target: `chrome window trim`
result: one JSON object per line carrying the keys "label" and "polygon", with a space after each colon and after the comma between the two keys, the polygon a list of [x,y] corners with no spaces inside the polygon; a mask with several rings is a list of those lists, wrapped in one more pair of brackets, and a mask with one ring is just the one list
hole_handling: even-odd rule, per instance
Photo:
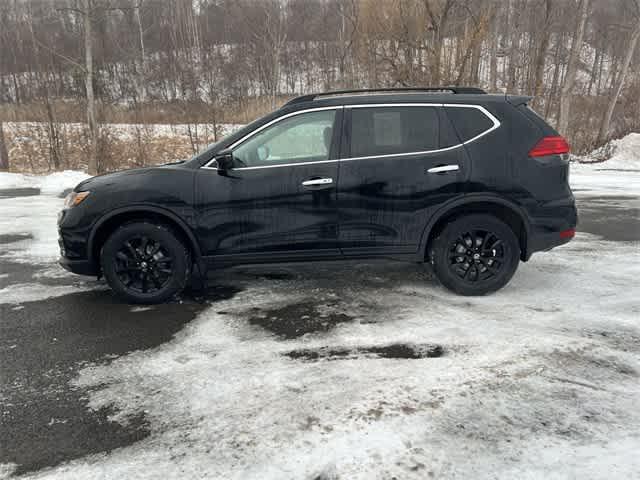
{"label": "chrome window trim", "polygon": [[[295,111],[281,116],[274,119],[249,133],[229,146],[228,149],[232,150],[256,134],[270,126],[283,120],[294,116],[309,112],[331,110],[340,110],[344,108],[341,104],[340,106],[318,107]],[[283,164],[279,165],[267,165],[256,167],[242,167],[234,168],[231,170],[241,170],[261,168],[267,167],[269,168],[288,165],[290,164]],[[200,168],[205,168],[217,170],[217,167],[213,167],[209,166],[216,160],[212,159]],[[303,162],[299,164],[310,163],[314,163],[327,162],[325,161],[319,161],[317,162]]]}
{"label": "chrome window trim", "polygon": [[[323,160],[311,162],[304,162],[234,168],[231,170],[255,170],[259,169],[287,167],[301,165],[332,163],[343,161],[363,160],[394,157],[401,156],[413,156],[444,152],[459,148],[476,140],[490,133],[500,127],[501,123],[498,119],[485,108],[479,105],[469,104],[427,103],[422,102],[420,103],[401,103],[367,104],[348,105],[324,107],[320,107],[302,110],[290,113],[277,118],[260,127],[237,141],[228,148],[232,149],[263,129],[286,118],[299,114],[315,111],[357,108],[405,107],[409,106],[414,107],[420,106],[427,107],[434,107],[473,108],[481,111],[493,124],[490,128],[471,138],[461,143],[448,147],[423,151],[407,152],[379,155],[352,157],[348,157],[331,160]],[[217,170],[217,167],[209,166],[216,160],[214,158],[201,168]]]}
{"label": "chrome window trim", "polygon": [[[272,168],[288,167],[302,165],[318,164],[335,163],[340,161],[340,159],[335,159],[331,160],[323,160],[307,162],[289,163],[270,165],[265,165],[246,167],[239,167],[230,169],[234,171],[241,170],[254,170]],[[203,168],[208,168],[216,170],[218,169],[215,167],[200,167]]]}

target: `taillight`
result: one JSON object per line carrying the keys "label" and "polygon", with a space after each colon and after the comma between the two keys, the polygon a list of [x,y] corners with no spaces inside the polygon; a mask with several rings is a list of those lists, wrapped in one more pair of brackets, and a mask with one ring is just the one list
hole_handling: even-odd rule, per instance
{"label": "taillight", "polygon": [[572,238],[575,236],[576,230],[575,228],[571,228],[560,232],[559,236],[564,239],[565,238]]}
{"label": "taillight", "polygon": [[529,157],[536,157],[552,155],[569,153],[570,149],[569,145],[565,139],[561,136],[548,136],[543,138],[533,147],[529,153]]}

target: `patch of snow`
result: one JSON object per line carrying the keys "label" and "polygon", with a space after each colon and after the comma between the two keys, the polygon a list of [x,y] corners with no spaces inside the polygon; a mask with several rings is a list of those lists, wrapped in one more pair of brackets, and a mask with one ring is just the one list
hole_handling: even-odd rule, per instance
{"label": "patch of snow", "polygon": [[153,310],[155,308],[151,306],[135,306],[137,307],[132,307],[129,312],[136,313]]}
{"label": "patch of snow", "polygon": [[95,289],[93,286],[85,285],[55,285],[55,286],[36,283],[26,283],[22,284],[12,284],[0,290],[0,304],[20,304],[28,302],[44,300],[46,299]]}
{"label": "patch of snow", "polygon": [[[640,133],[630,133],[624,137],[613,141],[603,147],[597,149],[585,156],[576,158],[577,168],[606,169],[631,170],[640,171]],[[607,160],[603,161],[601,157],[611,155]]]}
{"label": "patch of snow", "polygon": [[63,207],[64,200],[56,196],[44,195],[10,198],[0,198],[0,232],[7,234],[16,234],[29,233],[34,238],[23,240],[3,246],[3,255],[21,263],[48,263],[56,261],[59,256],[57,225],[57,214]]}
{"label": "patch of snow", "polygon": [[570,174],[569,179],[571,187],[574,192],[586,191],[603,196],[630,195],[637,196],[640,192],[640,172],[634,172],[630,171],[623,174],[620,172],[604,170],[599,172],[590,165],[578,164],[572,163],[570,167]]}
{"label": "patch of snow", "polygon": [[40,188],[41,194],[54,196],[60,194],[66,190],[74,187],[82,181],[91,177],[83,172],[71,170],[56,172],[46,175],[27,175],[18,173],[0,172],[0,189],[29,188]]}
{"label": "patch of snow", "polygon": [[26,175],[18,173],[0,172],[0,189],[28,188],[35,187],[38,177],[34,176]]}
{"label": "patch of snow", "polygon": [[79,171],[65,170],[67,171],[55,172],[41,177],[38,185],[41,190],[41,194],[48,195],[58,195],[68,189],[74,188],[79,183],[91,177],[89,175],[83,172]]}
{"label": "patch of snow", "polygon": [[36,176],[13,173],[0,173],[0,189],[21,188],[40,188],[40,195],[22,197],[0,198],[0,231],[4,234],[17,234],[30,233],[34,238],[11,243],[4,248],[3,254],[19,262],[30,263],[42,263],[55,261],[59,255],[57,240],[57,214],[63,208],[64,198],[59,198],[61,193],[74,187],[89,176],[83,172],[67,170],[42,176]]}

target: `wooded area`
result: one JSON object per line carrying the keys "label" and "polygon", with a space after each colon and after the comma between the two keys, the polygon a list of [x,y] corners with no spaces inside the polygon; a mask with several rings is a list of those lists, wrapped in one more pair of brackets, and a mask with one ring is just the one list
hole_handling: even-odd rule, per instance
{"label": "wooded area", "polygon": [[[0,5],[0,169],[10,168],[13,141],[1,122],[42,122],[40,144],[46,144],[44,164],[34,163],[30,168],[69,168],[65,123],[82,122],[85,126],[73,142],[79,143],[91,174],[120,166],[111,149],[105,123],[132,123],[138,126],[128,154],[138,164],[156,163],[145,145],[144,124],[177,123],[188,125],[190,151],[194,152],[219,136],[222,123],[245,123],[281,104],[286,98],[298,94],[344,88],[409,86],[474,85],[492,91],[534,95],[533,107],[568,137],[575,152],[586,152],[630,131],[640,131],[640,47],[640,0],[59,0],[4,0]],[[198,125],[211,125],[204,135]]]}

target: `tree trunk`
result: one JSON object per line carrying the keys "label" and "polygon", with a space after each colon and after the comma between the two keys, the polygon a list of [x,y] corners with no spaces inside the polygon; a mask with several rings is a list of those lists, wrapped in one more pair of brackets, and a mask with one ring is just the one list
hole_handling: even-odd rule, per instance
{"label": "tree trunk", "polygon": [[600,61],[601,52],[600,48],[596,45],[595,50],[594,60],[591,71],[589,85],[587,91],[587,95],[590,96],[592,95],[593,86],[594,86],[598,69],[598,65]]}
{"label": "tree trunk", "polygon": [[[520,55],[520,46],[522,26],[522,10],[519,2],[515,2],[510,16],[513,23],[513,28],[511,36],[506,39],[511,42],[509,50],[507,76],[507,92],[512,93],[516,93],[517,73],[517,68]],[[508,2],[508,8],[511,9],[510,2]]]}
{"label": "tree trunk", "polygon": [[497,17],[498,5],[495,3],[492,4],[494,14],[492,31],[490,37],[490,86],[491,92],[497,92],[497,56],[498,42],[499,30],[498,26]]}
{"label": "tree trunk", "polygon": [[90,136],[90,152],[88,162],[88,173],[91,175],[97,175],[100,171],[98,160],[98,128],[96,119],[94,89],[93,86],[93,77],[94,73],[93,68],[92,33],[91,16],[91,0],[83,0],[84,10],[84,36],[85,58],[85,81],[87,108],[87,118]]}
{"label": "tree trunk", "polygon": [[569,116],[570,112],[571,98],[575,81],[580,53],[582,46],[586,21],[588,16],[589,4],[589,0],[581,0],[580,7],[580,13],[573,40],[564,80],[561,90],[560,101],[560,108],[558,126],[558,131],[566,137],[567,133]]}
{"label": "tree trunk", "polygon": [[544,69],[547,52],[550,40],[550,31],[552,16],[552,0],[545,0],[545,21],[542,36],[535,60],[534,71],[534,88],[533,92],[534,98],[534,108],[540,106],[542,99],[542,90],[544,78]]}
{"label": "tree trunk", "polygon": [[[477,23],[469,36],[468,44],[465,37],[464,43],[467,43],[464,54],[461,57],[458,75],[455,81],[455,85],[460,85],[462,82],[467,64],[469,61],[476,46],[481,45],[485,35],[487,26],[491,15],[490,11],[485,11],[477,21]],[[470,75],[474,75],[472,71]]]}
{"label": "tree trunk", "polygon": [[9,162],[8,151],[6,145],[3,126],[3,122],[0,120],[0,171],[9,171]]}
{"label": "tree trunk", "polygon": [[599,145],[603,144],[606,139],[608,134],[613,113],[618,99],[624,86],[625,78],[628,72],[632,57],[640,36],[640,20],[633,30],[626,54],[617,79],[617,85],[609,102],[598,133],[597,144]]}
{"label": "tree trunk", "polygon": [[138,32],[138,37],[140,49],[140,71],[138,77],[138,89],[139,101],[144,103],[147,97],[146,80],[147,65],[146,64],[146,56],[144,38],[141,14],[142,0],[138,0],[137,4],[134,8],[135,15]]}

